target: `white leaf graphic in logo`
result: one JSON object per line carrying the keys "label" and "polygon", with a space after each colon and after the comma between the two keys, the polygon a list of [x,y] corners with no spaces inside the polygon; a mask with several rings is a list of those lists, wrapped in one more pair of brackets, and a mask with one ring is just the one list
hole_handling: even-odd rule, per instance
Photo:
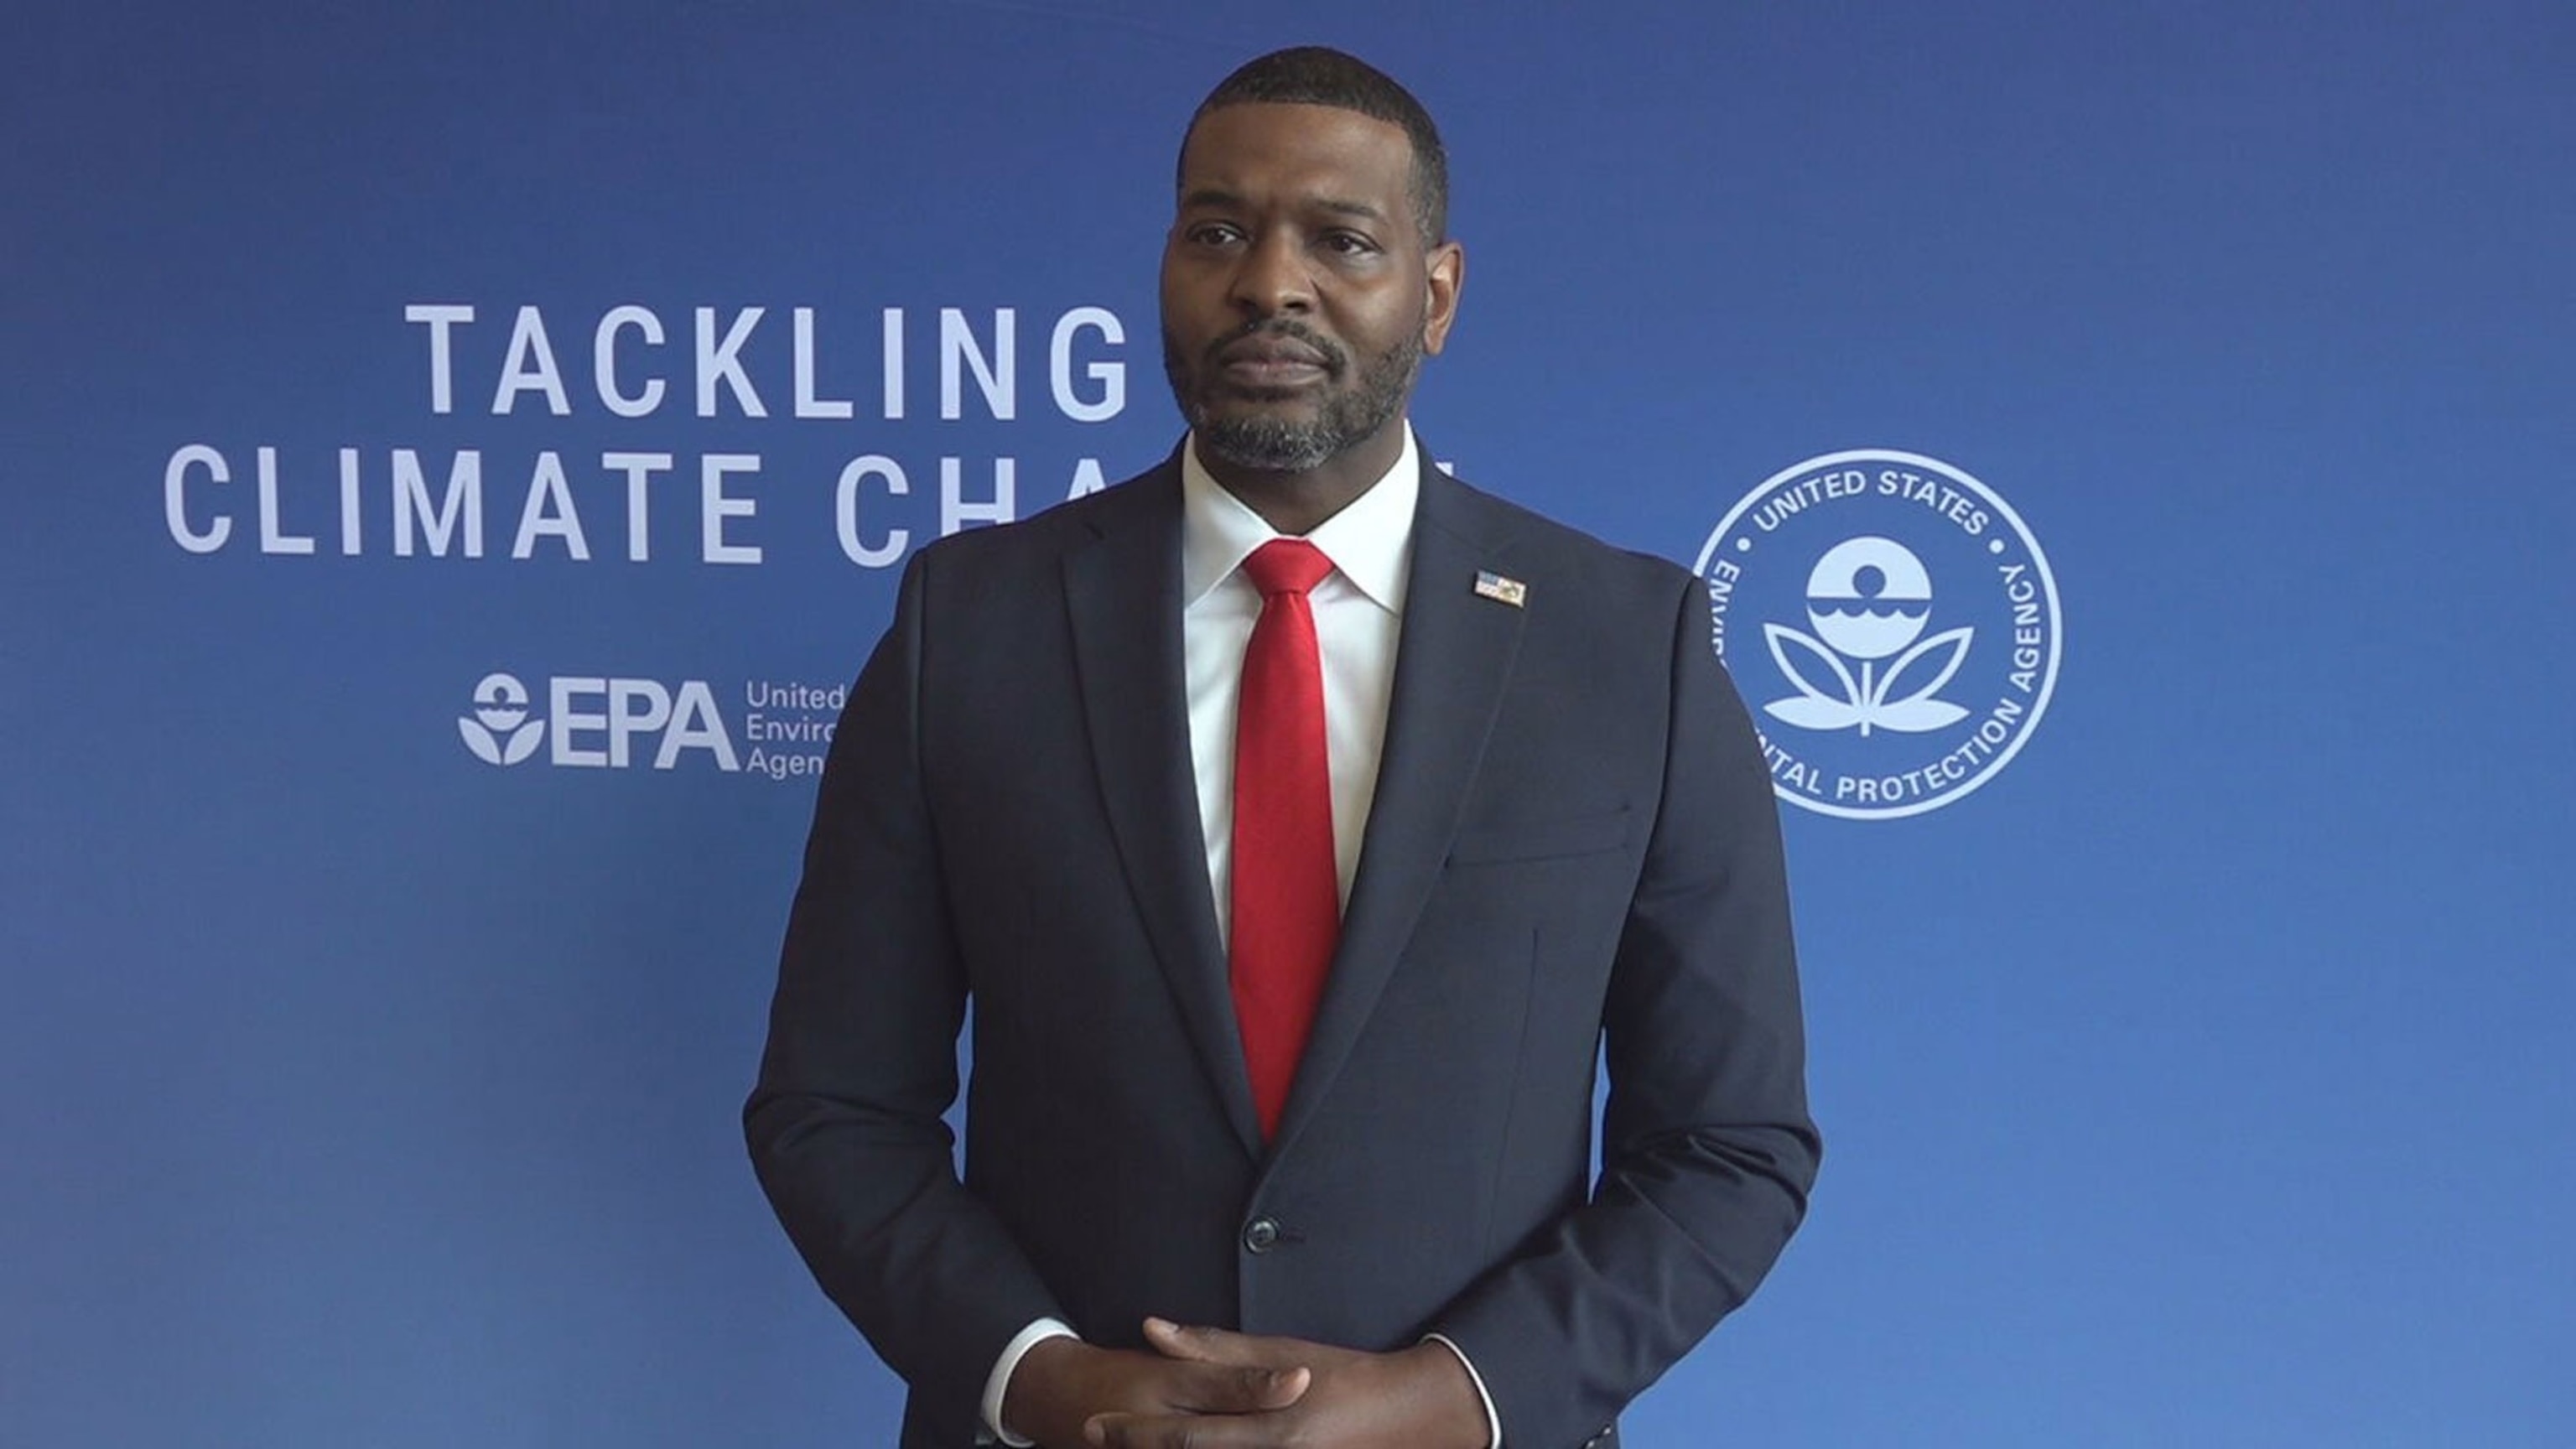
{"label": "white leaf graphic in logo", "polygon": [[470,716],[457,719],[460,734],[468,749],[486,763],[498,766],[514,765],[523,762],[533,754],[542,740],[543,720],[531,720],[519,727],[509,735],[505,745],[493,732]]}
{"label": "white leaf graphic in logo", "polygon": [[[1865,710],[1864,733],[1873,725],[1903,732],[1917,733],[1943,728],[1967,716],[1966,708],[1933,697],[1961,668],[1974,630],[1964,626],[1928,636],[1899,655],[1880,678]],[[1947,659],[1928,682],[1902,697],[1893,697],[1897,679],[1912,665],[1945,648]]]}
{"label": "white leaf graphic in logo", "polygon": [[[1862,689],[1838,656],[1822,642],[1788,625],[1765,621],[1763,628],[1772,658],[1785,677],[1801,692],[1797,697],[1769,702],[1763,708],[1775,717],[1804,729],[1837,730],[1865,723]],[[1798,668],[1786,646],[1792,643],[1828,668],[1842,692],[1839,698],[1821,688]]]}
{"label": "white leaf graphic in logo", "polygon": [[543,721],[531,721],[521,727],[513,734],[504,750],[500,764],[514,765],[527,759],[535,750],[541,738],[544,727]]}

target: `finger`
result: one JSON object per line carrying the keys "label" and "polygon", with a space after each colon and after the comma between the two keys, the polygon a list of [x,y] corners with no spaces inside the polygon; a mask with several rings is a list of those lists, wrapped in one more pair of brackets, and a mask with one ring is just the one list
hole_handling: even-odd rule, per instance
{"label": "finger", "polygon": [[1095,1449],[1279,1449],[1292,1442],[1292,1426],[1279,1415],[1190,1416],[1162,1416],[1110,1413],[1095,1416],[1084,1424],[1084,1440]]}
{"label": "finger", "polygon": [[1167,1398],[1172,1407],[1201,1415],[1244,1415],[1286,1408],[1302,1397],[1311,1384],[1311,1372],[1303,1366],[1196,1364],[1184,1371]]}
{"label": "finger", "polygon": [[1166,1357],[1204,1363],[1285,1365],[1296,1361],[1295,1356],[1281,1352],[1278,1342],[1211,1327],[1185,1325],[1151,1316],[1144,1321],[1144,1334],[1149,1344]]}
{"label": "finger", "polygon": [[1094,1416],[1084,1424],[1084,1441],[1095,1449],[1189,1449],[1193,1442],[1191,1427],[1196,1420],[1189,1417],[1150,1416],[1125,1413],[1107,1413]]}
{"label": "finger", "polygon": [[1144,1320],[1143,1331],[1148,1345],[1167,1357],[1197,1362],[1216,1362],[1209,1348],[1203,1344],[1201,1334],[1189,1327],[1158,1317],[1149,1317]]}

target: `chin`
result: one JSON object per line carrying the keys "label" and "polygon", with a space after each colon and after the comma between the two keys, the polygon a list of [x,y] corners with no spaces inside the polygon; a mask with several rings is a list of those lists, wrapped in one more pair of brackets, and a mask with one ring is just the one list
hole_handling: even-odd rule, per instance
{"label": "chin", "polygon": [[1305,398],[1275,399],[1249,399],[1230,396],[1184,412],[1194,427],[1203,430],[1231,428],[1270,429],[1308,429],[1320,426],[1327,416],[1326,409]]}

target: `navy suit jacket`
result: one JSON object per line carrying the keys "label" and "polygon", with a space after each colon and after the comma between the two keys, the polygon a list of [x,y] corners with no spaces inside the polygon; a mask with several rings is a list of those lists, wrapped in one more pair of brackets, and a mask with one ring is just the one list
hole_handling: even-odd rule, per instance
{"label": "navy suit jacket", "polygon": [[[1061,1317],[1094,1343],[1136,1345],[1145,1315],[1385,1350],[1443,1332],[1476,1364],[1513,1449],[1580,1446],[1752,1291],[1802,1216],[1820,1147],[1805,1106],[1802,1033],[1775,805],[1749,720],[1711,652],[1697,581],[1674,564],[1618,551],[1425,468],[1381,770],[1328,987],[1275,1142],[1263,1144],[1237,1036],[1201,842],[1183,696],[1177,460],[1019,524],[958,535],[919,552],[831,744],[746,1131],[763,1186],[818,1281],[910,1388],[903,1445],[970,1444],[982,1386],[1006,1341],[1038,1317]],[[957,1095],[956,1038],[973,1004],[963,1180],[941,1117]],[[1597,1062],[1608,1070],[1600,1179],[1590,1177]],[[1480,572],[1522,582],[1520,606],[1478,594]]]}

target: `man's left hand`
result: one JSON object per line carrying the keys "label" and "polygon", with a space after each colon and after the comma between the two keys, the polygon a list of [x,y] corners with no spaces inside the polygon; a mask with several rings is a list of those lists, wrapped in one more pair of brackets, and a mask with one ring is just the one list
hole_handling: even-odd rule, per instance
{"label": "man's left hand", "polygon": [[1234,1366],[1309,1369],[1312,1382],[1304,1395],[1286,1409],[1243,1415],[1150,1417],[1125,1414],[1096,1415],[1085,1435],[1099,1449],[1283,1449],[1289,1445],[1323,1449],[1487,1449],[1488,1429],[1481,1397],[1460,1358],[1442,1344],[1428,1341],[1393,1353],[1371,1353],[1293,1338],[1253,1336],[1148,1318],[1144,1332],[1149,1346],[1171,1358]]}

